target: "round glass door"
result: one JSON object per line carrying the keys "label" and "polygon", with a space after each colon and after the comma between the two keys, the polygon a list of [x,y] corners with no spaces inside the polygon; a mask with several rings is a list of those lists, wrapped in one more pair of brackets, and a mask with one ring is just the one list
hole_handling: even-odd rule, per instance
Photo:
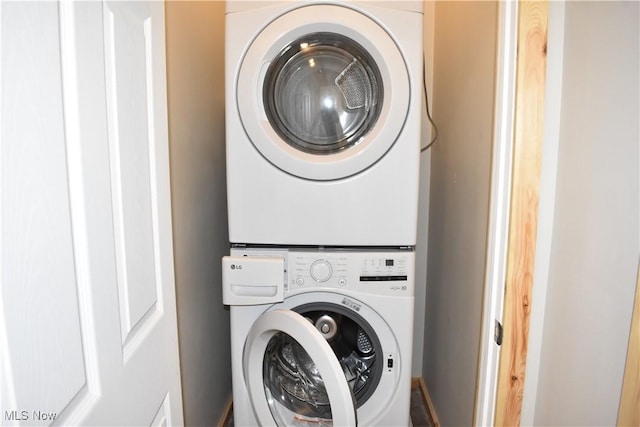
{"label": "round glass door", "polygon": [[339,363],[326,340],[308,319],[291,310],[276,309],[265,313],[256,320],[248,334],[244,349],[243,364],[247,389],[256,415],[260,424],[286,426],[333,425],[356,426],[356,413],[353,396]]}
{"label": "round glass door", "polygon": [[330,425],[332,421],[332,412],[328,394],[322,376],[313,360],[302,346],[293,337],[281,332],[272,337],[266,350],[263,365],[265,394],[272,414],[278,425],[284,426],[299,423],[305,425]]}
{"label": "round glass door", "polygon": [[268,119],[276,132],[293,147],[313,154],[331,154],[357,144],[373,127],[380,115],[384,92],[382,80],[378,67],[367,51],[356,42],[343,35],[331,33],[314,33],[298,38],[283,48],[267,70],[263,92],[263,102]]}
{"label": "round glass door", "polygon": [[[294,420],[306,424],[329,423],[332,417],[330,402],[322,377],[314,361],[300,344],[288,334],[279,332],[272,337],[267,345],[263,362],[264,387],[271,412],[277,422],[286,424]],[[373,393],[378,385],[382,373],[383,357],[380,343],[372,327],[363,319],[353,311],[331,303],[309,303],[292,309],[298,313],[317,329],[330,346],[340,366],[355,401],[355,408],[362,406]]]}
{"label": "round glass door", "polygon": [[238,116],[250,143],[265,160],[286,173],[304,179],[323,181],[342,179],[362,172],[383,158],[392,148],[404,127],[409,109],[411,91],[407,65],[399,48],[386,30],[370,17],[349,7],[329,4],[311,4],[294,8],[268,23],[256,36],[246,50],[235,78],[235,95]]}

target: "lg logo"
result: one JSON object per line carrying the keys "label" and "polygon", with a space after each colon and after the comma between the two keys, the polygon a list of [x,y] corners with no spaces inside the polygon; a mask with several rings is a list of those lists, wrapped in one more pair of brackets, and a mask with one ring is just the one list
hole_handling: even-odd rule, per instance
{"label": "lg logo", "polygon": [[231,264],[230,268],[233,270],[242,270],[243,268],[243,266],[239,264]]}

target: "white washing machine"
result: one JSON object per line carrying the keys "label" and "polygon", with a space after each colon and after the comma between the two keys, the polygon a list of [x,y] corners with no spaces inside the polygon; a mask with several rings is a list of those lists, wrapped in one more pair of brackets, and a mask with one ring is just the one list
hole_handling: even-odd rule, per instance
{"label": "white washing machine", "polygon": [[414,298],[414,252],[410,250],[352,250],[268,247],[264,248],[233,248],[230,257],[223,258],[223,300],[230,308],[234,424],[239,426],[274,425],[289,426],[330,425],[349,426],[410,426],[409,410]]}
{"label": "white washing machine", "polygon": [[374,246],[414,246],[416,241],[421,111],[423,17],[423,1],[227,1],[226,21],[226,139],[229,233],[231,243],[297,245]]}

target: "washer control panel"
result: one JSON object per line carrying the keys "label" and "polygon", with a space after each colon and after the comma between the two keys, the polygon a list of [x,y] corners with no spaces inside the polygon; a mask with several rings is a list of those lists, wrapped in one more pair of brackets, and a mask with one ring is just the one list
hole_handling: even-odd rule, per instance
{"label": "washer control panel", "polygon": [[240,257],[276,257],[284,260],[284,270],[282,275],[284,296],[288,295],[319,290],[347,290],[379,295],[398,296],[414,296],[415,251],[408,249],[400,249],[378,250],[374,249],[298,248],[275,247],[269,248],[255,247],[253,248],[232,248],[230,255]]}
{"label": "washer control panel", "polygon": [[359,290],[376,293],[397,295],[398,293],[413,292],[415,253],[407,250],[387,251],[383,252],[375,251],[354,251],[348,250],[327,252],[319,250],[288,250],[287,289],[289,293],[304,289],[320,287]]}

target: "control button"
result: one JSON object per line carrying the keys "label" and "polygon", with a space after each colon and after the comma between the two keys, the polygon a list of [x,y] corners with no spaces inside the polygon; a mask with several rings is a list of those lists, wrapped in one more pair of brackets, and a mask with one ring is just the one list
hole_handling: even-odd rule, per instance
{"label": "control button", "polygon": [[295,282],[298,286],[302,286],[304,283],[304,279],[301,277],[297,277],[295,281]]}
{"label": "control button", "polygon": [[310,268],[310,272],[311,276],[315,281],[320,282],[324,282],[328,280],[332,275],[332,267],[330,263],[326,260],[317,260],[312,263]]}
{"label": "control button", "polygon": [[341,286],[345,286],[346,284],[346,280],[345,278],[341,278],[338,280],[338,284]]}

